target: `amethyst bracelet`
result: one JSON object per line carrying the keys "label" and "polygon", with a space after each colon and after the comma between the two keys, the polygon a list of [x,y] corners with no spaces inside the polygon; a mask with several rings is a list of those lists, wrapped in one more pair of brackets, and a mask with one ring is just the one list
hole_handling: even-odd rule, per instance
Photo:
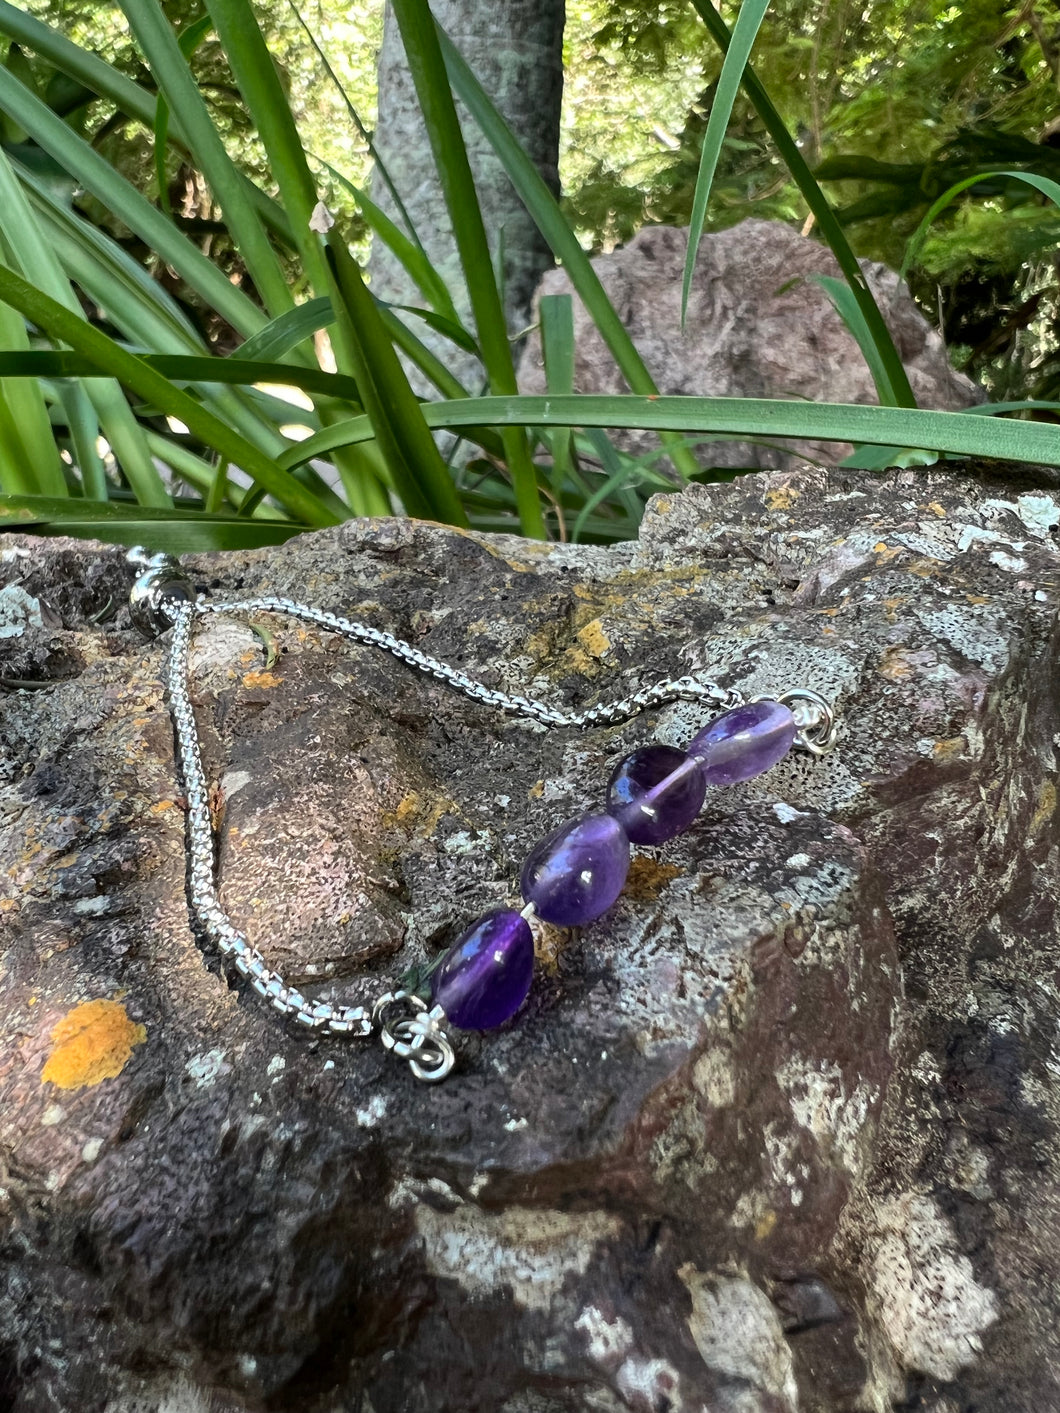
{"label": "amethyst bracelet", "polygon": [[695,736],[685,750],[659,744],[640,747],[620,762],[610,777],[604,811],[571,818],[534,846],[523,867],[520,884],[525,910],[495,909],[474,922],[450,948],[432,974],[431,1000],[458,1029],[488,1030],[514,1017],[527,998],[532,980],[534,947],[529,915],[562,927],[580,926],[600,918],[617,901],[628,875],[632,844],[659,845],[690,827],[702,807],[707,787],[734,784],[756,777],[779,762],[792,749],[798,728],[792,710],[781,701],[761,699],[727,710]]}
{"label": "amethyst bracelet", "polygon": [[[619,898],[629,870],[631,844],[657,846],[691,826],[701,808],[707,787],[736,784],[770,769],[794,746],[822,756],[835,745],[836,721],[829,703],[807,687],[747,702],[740,693],[699,677],[684,677],[641,688],[622,701],[571,712],[489,687],[382,630],[283,598],[268,596],[220,604],[196,597],[175,559],[134,550],[128,557],[142,569],[131,596],[133,619],[147,633],[172,631],[165,681],[187,801],[188,902],[198,929],[276,1011],[307,1028],[350,1039],[378,1034],[385,1048],[407,1061],[415,1078],[434,1083],[450,1074],[456,1055],[446,1025],[462,1030],[490,1030],[510,1020],[525,1002],[532,982],[534,958],[533,918],[562,927],[582,926],[602,916]],[[196,621],[214,614],[260,612],[286,614],[383,650],[484,705],[555,727],[610,725],[678,699],[703,703],[720,712],[683,750],[660,744],[645,745],[624,758],[610,776],[604,810],[570,819],[532,849],[520,876],[524,909],[497,908],[475,921],[436,962],[368,1005],[313,999],[286,982],[222,909],[215,876],[215,841],[195,715],[188,686],[189,654]]]}

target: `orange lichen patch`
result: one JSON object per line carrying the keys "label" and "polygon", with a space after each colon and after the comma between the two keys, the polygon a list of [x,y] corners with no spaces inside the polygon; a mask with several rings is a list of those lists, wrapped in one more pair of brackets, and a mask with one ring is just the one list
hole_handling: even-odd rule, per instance
{"label": "orange lichen patch", "polygon": [[577,632],[576,636],[588,653],[597,658],[602,657],[611,647],[610,641],[604,629],[600,618],[594,618]]}
{"label": "orange lichen patch", "polygon": [[282,677],[267,671],[246,672],[241,680],[244,687],[255,689],[259,688],[263,689],[274,688],[282,682]]}
{"label": "orange lichen patch", "polygon": [[635,855],[631,861],[625,891],[628,896],[639,900],[650,901],[655,900],[673,878],[681,876],[683,871],[675,865],[659,862],[645,855]]}
{"label": "orange lichen patch", "polygon": [[382,814],[381,822],[385,829],[398,827],[408,830],[415,824],[423,837],[428,837],[434,833],[440,820],[444,815],[458,812],[454,800],[440,796],[433,799],[427,799],[417,791],[411,790],[406,793],[395,809]]}
{"label": "orange lichen patch", "polygon": [[51,1032],[52,1049],[41,1075],[41,1083],[50,1082],[63,1089],[76,1089],[93,1086],[105,1079],[118,1076],[130,1058],[133,1047],[144,1042],[146,1035],[145,1026],[132,1021],[121,1004],[108,1000],[95,1000],[78,1005],[58,1022]]}
{"label": "orange lichen patch", "polygon": [[176,807],[176,801],[169,799],[162,799],[150,805],[149,812],[156,814],[162,813]]}
{"label": "orange lichen patch", "polygon": [[884,541],[880,541],[875,544],[873,548],[874,553],[885,563],[893,559],[902,552],[903,546],[897,546],[891,547]]}
{"label": "orange lichen patch", "polygon": [[774,490],[770,490],[765,493],[764,499],[766,506],[769,510],[785,510],[790,508],[799,497],[799,491],[793,487],[783,487]]}
{"label": "orange lichen patch", "polygon": [[933,744],[932,751],[935,760],[945,764],[961,757],[964,753],[966,743],[963,737],[958,736],[954,738],[947,738],[937,741]]}

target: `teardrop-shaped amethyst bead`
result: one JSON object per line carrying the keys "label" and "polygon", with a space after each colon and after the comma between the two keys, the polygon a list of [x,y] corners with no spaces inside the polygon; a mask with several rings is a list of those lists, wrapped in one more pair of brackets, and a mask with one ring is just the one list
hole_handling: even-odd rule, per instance
{"label": "teardrop-shaped amethyst bead", "polygon": [[676,748],[661,744],[652,744],[638,749],[621,761],[611,776],[608,787],[607,809],[619,821],[632,843],[654,845],[663,843],[688,827],[698,814],[704,799],[706,785],[701,761]]}
{"label": "teardrop-shaped amethyst bead", "polygon": [[515,1014],[526,999],[532,979],[534,952],[532,932],[526,920],[517,912],[501,909],[486,914],[460,936],[432,977],[432,1001],[441,1006],[450,1022],[460,1029],[481,1030],[499,1026]]}
{"label": "teardrop-shaped amethyst bead", "polygon": [[600,916],[616,901],[625,883],[630,861],[629,839],[622,827],[612,815],[604,813],[579,817],[568,821],[536,845],[526,860],[521,877],[522,894],[543,920],[562,926],[582,925]]}
{"label": "teardrop-shaped amethyst bead", "polygon": [[747,703],[723,713],[696,735],[687,747],[688,753],[701,758],[707,785],[715,786],[731,785],[753,778],[777,764],[791,749],[797,729],[793,715],[787,707],[776,701],[765,700]]}

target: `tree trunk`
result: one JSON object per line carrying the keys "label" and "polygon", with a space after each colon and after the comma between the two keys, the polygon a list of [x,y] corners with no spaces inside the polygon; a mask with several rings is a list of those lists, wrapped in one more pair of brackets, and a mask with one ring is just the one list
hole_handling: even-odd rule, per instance
{"label": "tree trunk", "polygon": [[[434,17],[452,39],[550,186],[558,193],[558,153],[562,83],[563,0],[433,0]],[[456,247],[396,21],[388,3],[378,68],[379,92],[375,141],[379,156],[398,191],[431,261],[451,290],[460,313],[467,316],[469,306]],[[491,247],[495,254],[503,240],[505,307],[510,332],[518,333],[528,321],[532,293],[542,272],[552,264],[551,253],[476,124],[461,110],[461,121]],[[395,303],[422,306],[423,297],[392,253],[376,238],[370,261],[372,288],[380,297]],[[479,363],[417,320],[414,329],[473,389],[483,380]],[[404,224],[385,182],[377,171],[372,184],[372,197],[400,227]]]}

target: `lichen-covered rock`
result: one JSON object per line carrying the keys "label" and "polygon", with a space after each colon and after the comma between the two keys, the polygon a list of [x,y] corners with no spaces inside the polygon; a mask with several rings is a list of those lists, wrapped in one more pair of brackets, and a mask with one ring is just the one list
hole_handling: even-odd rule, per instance
{"label": "lichen-covered rock", "polygon": [[[762,397],[875,405],[879,399],[869,367],[854,338],[835,311],[817,277],[842,278],[829,247],[780,222],[749,219],[725,230],[702,235],[683,329],[680,306],[688,230],[663,226],[644,227],[623,247],[594,259],[593,268],[662,393],[722,397]],[[966,408],[983,399],[973,382],[952,370],[944,346],[894,272],[878,262],[861,261],[864,276],[889,327],[920,407],[942,410]],[[630,391],[601,336],[576,294],[566,271],[559,267],[544,274],[535,297],[564,294],[573,298],[575,355],[574,390],[581,393],[616,394]],[[850,445],[793,439],[783,446],[704,437],[695,454],[702,464],[723,467],[793,468],[801,458],[830,466],[850,453]],[[519,386],[524,393],[543,394],[547,389],[541,341],[536,321],[519,364]],[[616,443],[639,455],[658,449],[657,438],[645,432],[616,432]]]}
{"label": "lichen-covered rock", "polygon": [[[280,593],[370,621],[489,682],[571,706],[615,698],[661,677],[701,671],[748,694],[807,684],[837,703],[843,727],[833,756],[792,756],[758,780],[712,794],[695,826],[660,849],[638,851],[624,895],[610,913],[576,932],[541,928],[531,1001],[509,1027],[462,1039],[458,1070],[440,1087],[421,1085],[376,1043],[319,1038],[287,1025],[200,948],[187,919],[182,795],[159,678],[163,645],[137,638],[121,605],[131,574],[116,549],[10,538],[0,559],[17,629],[0,644],[3,761],[0,861],[0,1404],[17,1413],[371,1408],[376,1413],[645,1413],[857,1413],[906,1406],[1021,1413],[1060,1401],[1055,1038],[1060,1021],[1055,686],[1059,498],[1034,484],[914,471],[878,478],[801,470],[655,498],[637,543],[609,549],[551,546],[409,522],[358,521],[263,552],[186,560],[199,588],[219,596]],[[306,989],[349,1000],[376,996],[487,910],[514,899],[521,859],[549,827],[599,800],[616,759],[652,737],[678,745],[703,725],[704,711],[685,703],[616,728],[552,732],[491,713],[383,656],[310,626],[259,616],[204,621],[195,643],[193,694],[218,827],[221,898],[271,963]]]}

